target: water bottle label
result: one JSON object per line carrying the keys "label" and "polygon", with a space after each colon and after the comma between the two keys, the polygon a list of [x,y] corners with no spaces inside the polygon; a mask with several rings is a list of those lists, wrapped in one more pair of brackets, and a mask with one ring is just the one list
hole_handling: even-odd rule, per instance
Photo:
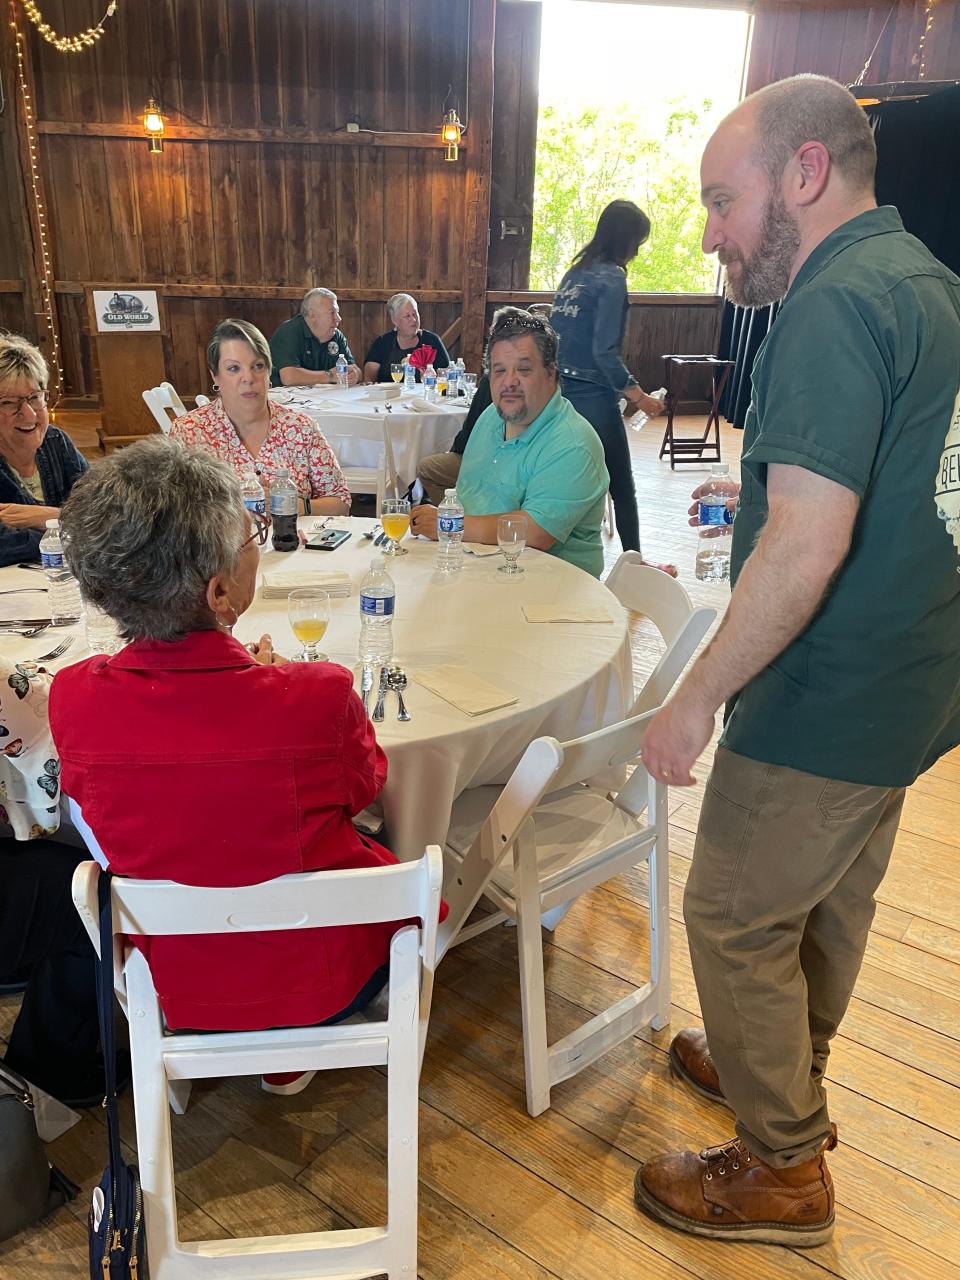
{"label": "water bottle label", "polygon": [[248,498],[244,499],[244,505],[246,509],[261,516],[265,516],[266,512],[266,499],[262,496],[258,498]]}
{"label": "water bottle label", "polygon": [[41,564],[43,569],[59,569],[64,568],[64,557],[62,552],[57,553],[53,553],[46,551],[41,551]]}
{"label": "water bottle label", "polygon": [[395,596],[377,597],[361,594],[360,601],[360,609],[362,617],[392,617],[394,612]]}
{"label": "water bottle label", "polygon": [[270,498],[270,511],[271,517],[295,516],[297,509],[297,498],[295,493],[288,493],[272,491]]}
{"label": "water bottle label", "polygon": [[464,518],[462,515],[440,515],[438,518],[438,532],[445,534],[463,534]]}
{"label": "water bottle label", "polygon": [[728,508],[725,501],[718,504],[701,501],[699,505],[699,526],[718,526],[731,525],[734,519],[733,514]]}

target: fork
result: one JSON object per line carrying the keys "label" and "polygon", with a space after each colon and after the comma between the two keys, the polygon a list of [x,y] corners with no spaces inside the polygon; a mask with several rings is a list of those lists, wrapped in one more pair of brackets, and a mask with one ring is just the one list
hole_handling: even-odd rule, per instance
{"label": "fork", "polygon": [[62,656],[74,643],[75,637],[70,636],[65,638],[52,651],[39,656],[35,661],[39,662],[52,661]]}

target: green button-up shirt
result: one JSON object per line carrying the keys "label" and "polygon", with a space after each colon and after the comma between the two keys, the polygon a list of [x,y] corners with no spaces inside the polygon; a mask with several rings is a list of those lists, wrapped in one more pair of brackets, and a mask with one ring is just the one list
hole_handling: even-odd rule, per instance
{"label": "green button-up shirt", "polygon": [[504,437],[504,422],[493,404],[479,416],[467,442],[456,489],[467,516],[483,516],[521,510],[556,539],[549,552],[599,578],[603,568],[601,525],[609,479],[600,440],[593,428],[557,390],[542,412],[521,434],[507,441]]}
{"label": "green button-up shirt", "polygon": [[740,506],[734,527],[732,578],[737,578],[768,516],[767,469],[772,462],[796,465],[840,483],[861,498],[849,553],[816,616],[804,631],[730,703],[722,743],[739,754],[834,779],[877,786],[904,786],[960,741],[960,580],[957,551],[942,514],[942,456],[960,390],[960,281],[903,227],[896,209],[885,207],[866,212],[838,228],[817,247],[801,268],[753,366],[753,396],[744,431]]}
{"label": "green button-up shirt", "polygon": [[328,343],[321,343],[312,333],[302,315],[298,314],[281,324],[270,339],[270,346],[273,366],[271,381],[273,386],[281,386],[279,370],[285,367],[296,367],[314,371],[328,371],[334,367],[341,353],[350,365],[356,363],[344,334],[338,328]]}

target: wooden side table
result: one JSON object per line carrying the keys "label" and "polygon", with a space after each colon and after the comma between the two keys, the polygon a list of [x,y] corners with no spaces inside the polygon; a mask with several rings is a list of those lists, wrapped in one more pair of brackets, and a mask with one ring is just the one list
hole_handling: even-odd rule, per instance
{"label": "wooden side table", "polygon": [[[669,456],[671,469],[675,469],[677,463],[721,462],[719,423],[719,404],[728,379],[736,362],[711,355],[683,355],[669,354],[664,356],[664,385],[667,392],[665,403],[667,420],[659,457]],[[678,437],[674,431],[674,414],[681,399],[690,369],[708,367],[711,373],[712,395],[705,428],[701,436]]]}

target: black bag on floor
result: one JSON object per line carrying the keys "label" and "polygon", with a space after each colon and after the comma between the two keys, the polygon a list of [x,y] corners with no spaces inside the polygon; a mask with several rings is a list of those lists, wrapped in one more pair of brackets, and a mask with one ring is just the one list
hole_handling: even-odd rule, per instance
{"label": "black bag on floor", "polygon": [[102,1050],[106,1081],[105,1105],[109,1148],[109,1163],[95,1192],[88,1219],[90,1280],[144,1280],[147,1275],[142,1194],[137,1167],[126,1165],[121,1155],[117,1098],[116,1059],[114,1016],[112,908],[110,894],[111,875],[101,871],[98,885],[100,920],[100,955],[97,990]]}
{"label": "black bag on floor", "polygon": [[76,1196],[79,1189],[49,1164],[35,1124],[33,1099],[28,1083],[0,1061],[0,1242],[33,1225],[66,1201]]}

